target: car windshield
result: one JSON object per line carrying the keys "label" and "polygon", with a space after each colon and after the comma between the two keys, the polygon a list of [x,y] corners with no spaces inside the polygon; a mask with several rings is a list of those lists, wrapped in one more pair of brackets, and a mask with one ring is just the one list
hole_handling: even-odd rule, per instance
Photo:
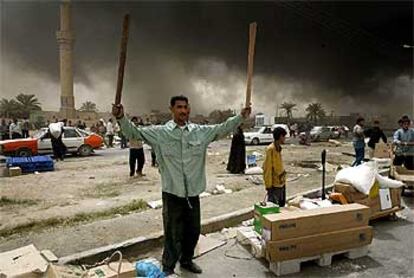
{"label": "car windshield", "polygon": [[320,126],[316,126],[318,127],[313,127],[312,130],[313,131],[317,132],[315,131],[321,131],[322,129],[322,127]]}
{"label": "car windshield", "polygon": [[256,128],[252,128],[247,132],[254,132],[254,133],[258,132],[263,128],[261,127],[254,127]]}
{"label": "car windshield", "polygon": [[80,129],[76,129],[78,133],[79,133],[83,136],[85,137],[90,135],[93,133],[85,130]]}

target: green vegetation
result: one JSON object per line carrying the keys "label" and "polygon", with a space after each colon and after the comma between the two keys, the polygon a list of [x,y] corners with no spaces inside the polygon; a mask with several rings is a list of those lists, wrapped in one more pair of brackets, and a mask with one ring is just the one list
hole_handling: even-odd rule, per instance
{"label": "green vegetation", "polygon": [[71,226],[83,222],[92,222],[98,220],[111,218],[118,214],[123,215],[133,212],[143,211],[143,210],[147,209],[147,204],[144,200],[140,199],[136,199],[125,205],[117,207],[107,209],[102,211],[87,213],[81,213],[77,214],[72,217],[62,218],[64,217],[58,217],[50,218],[42,220],[35,220],[12,228],[8,228],[0,230],[0,237],[5,237],[10,236],[14,234],[18,234],[36,231],[40,231],[44,229],[51,228],[57,226]]}
{"label": "green vegetation", "polygon": [[0,207],[4,207],[19,206],[30,206],[38,204],[38,202],[37,200],[19,199],[13,199],[3,196],[1,197],[0,198]]}

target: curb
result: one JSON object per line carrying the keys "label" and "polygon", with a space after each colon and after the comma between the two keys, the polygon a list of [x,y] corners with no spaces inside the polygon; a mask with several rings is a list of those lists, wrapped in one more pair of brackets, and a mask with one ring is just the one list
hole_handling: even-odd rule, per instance
{"label": "curb", "polygon": [[[67,256],[59,258],[58,264],[93,264],[106,258],[116,251],[121,251],[125,257],[132,256],[136,257],[137,255],[146,253],[153,249],[162,247],[163,239],[164,239],[163,230],[152,234],[147,237],[139,237],[130,239],[122,242],[101,247],[77,253]],[[212,233],[220,231],[224,228],[235,226],[246,220],[252,219],[254,215],[253,206],[204,220],[201,224],[201,233],[203,234]],[[321,194],[321,189],[314,189],[301,193],[299,193],[287,198],[287,200],[291,200],[299,196],[315,197]],[[326,190],[333,188],[333,185],[326,186]]]}

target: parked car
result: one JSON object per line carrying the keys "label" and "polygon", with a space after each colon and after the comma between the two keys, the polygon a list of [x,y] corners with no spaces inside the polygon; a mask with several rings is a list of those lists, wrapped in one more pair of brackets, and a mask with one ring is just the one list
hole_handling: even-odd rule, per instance
{"label": "parked car", "polygon": [[327,141],[333,137],[333,133],[331,130],[331,128],[324,126],[316,126],[311,129],[310,134],[311,139],[313,142],[322,141]]}
{"label": "parked car", "polygon": [[256,127],[247,132],[244,132],[245,143],[248,144],[256,145],[264,143],[269,143],[273,142],[273,135],[272,128],[269,126],[264,126],[262,127]]}
{"label": "parked car", "polygon": [[331,137],[329,138],[334,139],[339,139],[341,136],[341,132],[340,128],[342,127],[339,126],[331,126],[327,127],[329,128],[331,132]]}
{"label": "parked car", "polygon": [[[47,128],[43,128],[29,138],[22,139],[6,140],[0,141],[0,154],[16,156],[28,156],[42,154],[53,154],[50,136]],[[64,144],[66,145],[68,153],[77,154],[81,156],[88,156],[92,153],[94,149],[99,149],[103,144],[103,138],[97,134],[93,133],[73,127],[64,127],[64,132],[62,138]]]}

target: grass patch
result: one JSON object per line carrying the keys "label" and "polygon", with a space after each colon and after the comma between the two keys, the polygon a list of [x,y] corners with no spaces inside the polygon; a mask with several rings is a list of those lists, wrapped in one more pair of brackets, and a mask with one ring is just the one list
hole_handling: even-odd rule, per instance
{"label": "grass patch", "polygon": [[3,196],[0,199],[0,207],[15,206],[30,206],[38,204],[38,201],[36,200],[22,199],[13,199]]}
{"label": "grass patch", "polygon": [[30,232],[40,231],[44,229],[53,227],[58,226],[71,226],[83,222],[90,222],[98,220],[111,218],[115,215],[119,214],[124,215],[133,212],[143,211],[143,210],[147,209],[147,204],[144,200],[140,199],[136,199],[125,205],[108,209],[102,211],[87,213],[80,213],[73,216],[65,218],[59,217],[50,218],[42,220],[37,220],[10,228],[0,230],[0,237],[5,237],[10,236],[14,234],[18,234]]}
{"label": "grass patch", "polygon": [[107,197],[111,198],[119,196],[121,193],[119,189],[118,188],[123,184],[119,182],[105,182],[103,183],[97,184],[94,189],[86,193],[85,196],[91,198],[103,198]]}

